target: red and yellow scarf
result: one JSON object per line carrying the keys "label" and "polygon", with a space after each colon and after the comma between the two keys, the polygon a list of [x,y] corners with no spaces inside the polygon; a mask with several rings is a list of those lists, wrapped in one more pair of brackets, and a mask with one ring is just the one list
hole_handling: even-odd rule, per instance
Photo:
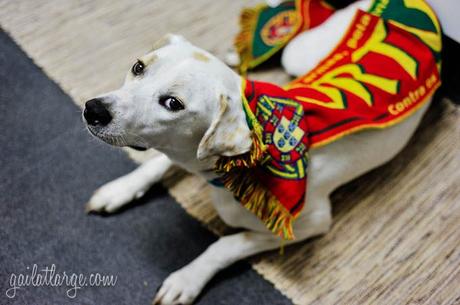
{"label": "red and yellow scarf", "polygon": [[370,128],[384,128],[399,122],[421,107],[440,85],[439,71],[440,67],[441,31],[435,15],[429,6],[422,0],[376,0],[369,12],[359,11],[339,45],[311,72],[295,80],[283,88],[269,83],[243,80],[243,105],[249,126],[253,132],[253,146],[249,153],[235,157],[221,157],[215,166],[221,175],[219,179],[245,207],[256,214],[272,232],[286,239],[293,239],[292,221],[298,216],[304,205],[307,184],[308,150],[331,142],[351,133]]}

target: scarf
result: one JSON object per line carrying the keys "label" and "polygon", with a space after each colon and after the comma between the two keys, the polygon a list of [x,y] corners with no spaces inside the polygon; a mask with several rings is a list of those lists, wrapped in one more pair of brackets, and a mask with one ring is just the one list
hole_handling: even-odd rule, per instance
{"label": "scarf", "polygon": [[253,145],[248,153],[234,157],[220,157],[216,164],[216,171],[220,174],[219,181],[249,210],[262,220],[268,229],[285,239],[294,239],[292,223],[304,206],[307,186],[308,149],[327,144],[351,133],[370,128],[383,128],[396,124],[421,107],[441,84],[439,75],[441,43],[441,30],[435,15],[429,6],[422,0],[376,0],[368,12],[358,11],[350,27],[337,47],[315,69],[282,88],[273,84],[243,79],[242,101],[248,124],[253,133]]}

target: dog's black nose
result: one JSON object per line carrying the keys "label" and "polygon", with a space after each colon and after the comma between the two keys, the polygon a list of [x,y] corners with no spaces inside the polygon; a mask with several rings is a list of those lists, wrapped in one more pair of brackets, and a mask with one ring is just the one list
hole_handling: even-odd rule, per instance
{"label": "dog's black nose", "polygon": [[101,126],[106,126],[112,119],[110,112],[106,109],[104,105],[100,99],[95,98],[90,100],[85,103],[85,108],[83,113],[84,117],[89,125],[96,126],[96,125]]}

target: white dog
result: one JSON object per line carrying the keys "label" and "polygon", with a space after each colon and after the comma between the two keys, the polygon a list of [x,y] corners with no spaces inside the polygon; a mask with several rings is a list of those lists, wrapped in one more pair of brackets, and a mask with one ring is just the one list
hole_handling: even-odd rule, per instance
{"label": "white dog", "polygon": [[[119,89],[87,102],[84,115],[90,132],[107,143],[118,146],[129,146],[141,149],[154,148],[164,154],[147,162],[132,172],[101,187],[88,202],[87,210],[112,212],[142,195],[153,184],[158,182],[173,163],[208,180],[216,176],[212,170],[219,151],[230,149],[235,153],[244,153],[251,143],[241,104],[241,77],[214,56],[196,47],[181,37],[169,35],[155,49],[141,58],[128,73],[124,85]],[[310,151],[309,182],[305,208],[294,223],[295,240],[287,243],[298,242],[328,232],[332,222],[329,195],[339,186],[392,159],[407,143],[428,107],[428,102],[403,122],[382,130],[369,130],[352,134],[330,144]],[[155,298],[155,304],[190,304],[199,294],[208,281],[220,270],[239,260],[263,251],[275,249],[280,246],[280,238],[268,231],[258,218],[235,201],[231,193],[222,188],[214,187],[214,206],[223,221],[230,226],[244,228],[244,232],[222,237],[191,263],[170,275],[163,283]],[[321,26],[297,36],[284,50],[282,56],[282,65],[289,74],[297,76],[304,74],[317,65],[341,39],[353,18],[357,9],[368,10],[371,0],[362,0],[336,13]],[[235,118],[231,126],[222,125],[214,126],[223,103]],[[237,130],[237,135],[230,138],[230,143],[225,142],[226,135]]]}

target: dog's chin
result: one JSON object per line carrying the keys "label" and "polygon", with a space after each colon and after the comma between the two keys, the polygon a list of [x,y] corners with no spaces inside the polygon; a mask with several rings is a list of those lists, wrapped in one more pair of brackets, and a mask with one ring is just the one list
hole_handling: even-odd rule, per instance
{"label": "dog's chin", "polygon": [[104,132],[90,126],[86,126],[91,135],[100,140],[110,145],[115,146],[125,146],[123,145],[122,144],[122,137]]}
{"label": "dog's chin", "polygon": [[88,131],[92,134],[91,135],[104,142],[110,145],[118,147],[129,147],[136,150],[140,151],[144,151],[148,149],[147,147],[137,144],[135,144],[127,143],[127,141],[123,135],[112,134],[105,131],[102,131],[90,126],[87,126]]}

